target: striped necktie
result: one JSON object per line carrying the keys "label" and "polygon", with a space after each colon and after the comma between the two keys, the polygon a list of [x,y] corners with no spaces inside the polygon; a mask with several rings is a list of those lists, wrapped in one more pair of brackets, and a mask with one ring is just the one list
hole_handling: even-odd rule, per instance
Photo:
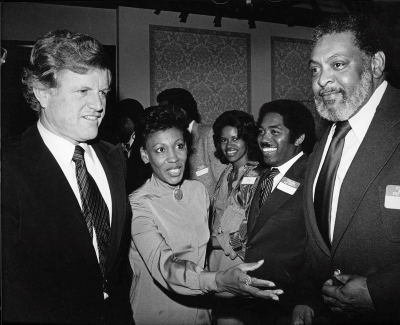
{"label": "striped necktie", "polygon": [[276,168],[272,168],[268,175],[266,176],[261,185],[261,188],[259,202],[259,207],[261,208],[272,191],[274,177],[278,174],[279,174],[279,170]]}
{"label": "striped necktie", "polygon": [[76,146],[72,159],[75,163],[76,176],[82,203],[82,211],[90,235],[93,239],[93,226],[96,233],[99,256],[99,263],[103,278],[105,275],[105,264],[108,244],[108,240],[110,232],[110,221],[108,208],[101,194],[95,181],[87,170],[84,158],[84,149],[80,146]]}

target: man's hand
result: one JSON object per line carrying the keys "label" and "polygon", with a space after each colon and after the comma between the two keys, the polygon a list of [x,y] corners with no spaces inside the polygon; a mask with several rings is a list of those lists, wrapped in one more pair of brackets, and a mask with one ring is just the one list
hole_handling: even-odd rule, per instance
{"label": "man's hand", "polygon": [[314,313],[313,309],[308,306],[304,305],[296,305],[292,313],[292,316],[291,325],[311,325],[313,320],[314,314]]}
{"label": "man's hand", "polygon": [[334,280],[329,280],[324,283],[322,290],[323,297],[325,304],[327,304],[333,312],[344,313],[348,314],[359,313],[373,312],[374,309],[370,295],[367,287],[366,278],[354,275],[349,275],[342,274],[338,275],[334,275],[335,281],[339,281],[338,285],[333,285]]}
{"label": "man's hand", "polygon": [[216,279],[217,287],[220,292],[228,292],[237,295],[247,297],[252,297],[250,296],[266,299],[280,300],[279,299],[278,295],[282,294],[283,290],[279,289],[267,290],[262,290],[255,287],[276,287],[273,282],[266,280],[261,280],[247,275],[246,272],[254,270],[258,268],[263,264],[263,260],[256,263],[244,263],[226,270],[217,272]]}

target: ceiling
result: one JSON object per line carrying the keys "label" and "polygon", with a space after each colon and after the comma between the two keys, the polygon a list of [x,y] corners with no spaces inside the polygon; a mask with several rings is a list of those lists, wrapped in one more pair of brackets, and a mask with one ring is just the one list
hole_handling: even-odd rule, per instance
{"label": "ceiling", "polygon": [[107,0],[103,1],[33,1],[42,3],[77,6],[115,9],[120,6],[149,9],[154,10],[156,14],[162,15],[163,11],[181,12],[179,19],[183,22],[190,19],[190,14],[206,15],[215,17],[214,25],[219,28],[223,23],[224,17],[243,20],[247,20],[250,28],[256,28],[257,21],[285,24],[289,26],[297,26],[314,27],[328,15],[345,12],[353,12],[372,13],[384,24],[389,27],[391,36],[400,39],[400,0]]}

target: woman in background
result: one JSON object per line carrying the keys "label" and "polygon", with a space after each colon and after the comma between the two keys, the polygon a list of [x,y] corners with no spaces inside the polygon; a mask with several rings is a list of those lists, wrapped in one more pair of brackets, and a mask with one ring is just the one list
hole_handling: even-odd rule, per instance
{"label": "woman in background", "polygon": [[[244,257],[241,244],[238,240],[240,226],[245,218],[245,211],[251,200],[253,193],[257,186],[259,177],[262,173],[262,169],[259,165],[260,153],[257,142],[257,128],[252,116],[245,112],[237,110],[223,112],[216,120],[213,126],[216,156],[223,163],[228,165],[217,183],[212,201],[211,252],[209,258],[210,271],[223,271],[229,268],[243,263]],[[241,298],[225,298],[217,293],[214,308],[214,318],[218,324],[244,324],[237,305],[243,302]],[[237,249],[234,242],[238,242]]]}
{"label": "woman in background", "polygon": [[146,109],[139,126],[142,137],[141,157],[145,163],[150,163],[153,173],[150,179],[141,187],[129,196],[133,214],[131,231],[132,235],[131,247],[129,256],[134,275],[131,290],[131,302],[136,325],[146,324],[207,324],[211,322],[208,307],[210,297],[203,294],[224,291],[247,296],[251,295],[268,299],[277,298],[282,290],[267,290],[263,291],[251,286],[274,286],[270,281],[263,281],[247,276],[245,272],[259,267],[262,263],[243,264],[223,272],[208,272],[203,269],[205,260],[206,248],[209,239],[208,220],[209,199],[206,188],[199,181],[183,179],[187,154],[187,141],[189,134],[187,130],[187,119],[184,111],[174,106],[159,106]]}

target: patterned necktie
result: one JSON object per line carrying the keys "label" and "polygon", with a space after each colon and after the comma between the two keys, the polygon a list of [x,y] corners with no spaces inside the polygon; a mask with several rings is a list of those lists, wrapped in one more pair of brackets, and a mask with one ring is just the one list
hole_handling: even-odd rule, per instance
{"label": "patterned necktie", "polygon": [[105,275],[105,263],[107,251],[109,234],[110,234],[110,221],[108,208],[100,192],[96,183],[87,170],[84,158],[84,149],[77,145],[72,159],[75,163],[76,176],[82,203],[82,210],[90,236],[93,238],[93,226],[96,233],[99,256],[99,263],[103,278]]}
{"label": "patterned necktie", "polygon": [[332,203],[332,197],[337,170],[340,162],[346,135],[350,131],[351,127],[348,121],[344,121],[340,122],[337,122],[334,134],[325,158],[325,160],[321,169],[315,189],[314,200],[314,205],[317,223],[321,234],[328,247],[331,246],[329,233],[330,231],[330,215]]}
{"label": "patterned necktie", "polygon": [[268,175],[267,176],[263,181],[261,185],[261,188],[259,202],[259,208],[261,208],[272,191],[274,177],[278,174],[279,174],[279,170],[276,168],[272,168]]}

